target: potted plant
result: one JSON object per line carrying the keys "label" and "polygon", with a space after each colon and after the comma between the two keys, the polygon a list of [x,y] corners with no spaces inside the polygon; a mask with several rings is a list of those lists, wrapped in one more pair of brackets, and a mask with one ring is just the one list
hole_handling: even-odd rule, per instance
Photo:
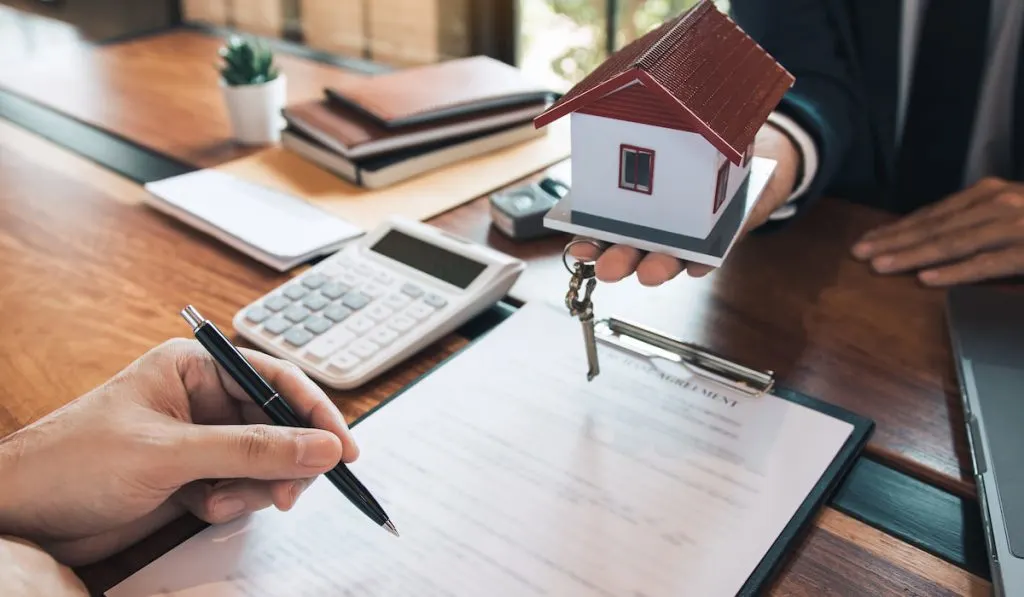
{"label": "potted plant", "polygon": [[283,124],[281,112],[284,107],[286,95],[286,78],[276,67],[271,50],[264,44],[232,36],[220,50],[219,54],[223,61],[218,67],[221,85],[235,138],[242,144],[254,145],[278,142]]}

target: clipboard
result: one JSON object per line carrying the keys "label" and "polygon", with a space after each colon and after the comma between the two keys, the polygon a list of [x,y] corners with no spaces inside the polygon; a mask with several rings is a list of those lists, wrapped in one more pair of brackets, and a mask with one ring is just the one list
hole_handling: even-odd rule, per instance
{"label": "clipboard", "polygon": [[[813,525],[816,514],[828,503],[857,461],[875,428],[873,420],[791,389],[777,386],[774,372],[752,368],[718,353],[631,321],[610,317],[595,321],[595,336],[598,341],[623,348],[648,358],[663,358],[686,366],[696,375],[707,381],[720,384],[753,397],[768,394],[792,402],[851,424],[853,429],[835,457],[737,593],[737,597],[761,596],[788,560],[795,544]],[[517,307],[500,302],[462,326],[455,332],[467,338],[469,342],[367,412],[352,423],[352,428],[471,347],[480,338],[515,313]]]}
{"label": "clipboard", "polygon": [[793,402],[851,424],[853,430],[819,481],[805,499],[737,594],[738,597],[760,595],[786,562],[792,546],[813,524],[815,514],[828,502],[854,465],[874,430],[874,422],[868,418],[793,390],[776,387],[775,372],[749,367],[699,345],[687,342],[634,322],[613,317],[595,321],[595,339],[647,359],[664,359],[686,368],[695,376],[712,385],[717,384],[750,397],[759,397],[767,394]]}

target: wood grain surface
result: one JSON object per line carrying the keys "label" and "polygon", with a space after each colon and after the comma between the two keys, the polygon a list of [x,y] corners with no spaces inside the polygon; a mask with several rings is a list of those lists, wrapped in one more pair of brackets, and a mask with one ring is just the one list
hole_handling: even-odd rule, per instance
{"label": "wood grain surface", "polygon": [[[880,277],[849,256],[848,248],[862,232],[891,219],[884,213],[835,200],[824,200],[785,230],[745,238],[721,268],[704,278],[680,277],[658,288],[643,287],[633,278],[610,284],[598,284],[593,296],[596,317],[612,315],[636,321],[708,347],[751,366],[775,371],[780,384],[875,419],[877,426],[867,450],[893,467],[967,497],[974,496],[973,476],[943,310],[945,291],[923,288],[910,277]],[[431,220],[437,226],[528,260],[529,268],[510,294],[523,300],[559,300],[568,288],[568,275],[561,262],[561,251],[568,237],[558,236],[539,242],[519,243],[505,238],[489,224],[487,202],[479,201]]]}
{"label": "wood grain surface", "polygon": [[[147,349],[169,337],[187,335],[176,311],[189,300],[218,321],[227,321],[236,310],[285,278],[139,204],[140,186],[0,120],[0,275],[5,282],[0,293],[0,380],[0,435],[7,434],[41,417],[102,382]],[[788,559],[772,590],[772,595],[987,595],[989,583],[833,510],[825,509]],[[198,520],[184,517],[110,560],[77,570],[96,596],[202,528]],[[451,337],[431,347],[388,376],[358,391],[330,393],[350,422],[465,344],[461,338]]]}
{"label": "wood grain surface", "polygon": [[[943,292],[920,288],[912,279],[878,277],[848,257],[848,245],[863,231],[888,219],[885,215],[836,201],[825,201],[781,234],[758,236],[746,240],[721,270],[704,279],[681,278],[659,289],[642,288],[634,281],[600,285],[594,297],[598,313],[632,318],[706,345],[754,365],[778,370],[781,383],[874,418],[879,427],[869,449],[896,467],[969,495],[973,489],[942,312]],[[169,337],[188,334],[177,312],[188,301],[216,320],[227,323],[238,308],[287,279],[216,242],[139,204],[141,187],[0,120],[0,311],[0,436],[41,417],[103,381],[146,350]],[[75,63],[86,73],[50,59],[0,70],[0,85],[35,97],[81,119],[198,165],[212,164],[246,152],[230,144],[216,89],[200,79],[217,41],[195,33],[181,32],[128,44],[80,51]],[[990,591],[985,581],[827,508],[795,551],[773,590],[776,595],[984,595]],[[564,236],[520,245],[490,229],[486,201],[480,200],[435,219],[432,223],[529,260],[531,266],[512,292],[520,299],[560,301],[569,280],[558,259]],[[350,421],[465,344],[450,336],[367,388],[331,395]],[[95,591],[110,585],[199,529],[187,520],[168,527],[137,548],[81,572]],[[320,93],[316,78],[347,76],[327,67],[295,60],[297,93]]]}
{"label": "wood grain surface", "polygon": [[[884,461],[963,496],[974,496],[973,479],[943,313],[944,291],[923,288],[910,277],[880,277],[849,257],[848,248],[861,233],[890,219],[885,213],[825,199],[798,221],[779,233],[746,238],[718,272],[699,280],[684,276],[658,289],[643,288],[633,279],[599,287],[594,296],[598,315],[611,314],[637,320],[710,347],[749,364],[778,371],[780,383],[875,419],[878,428],[867,449]],[[0,85],[176,158],[204,167],[248,152],[232,145],[209,56],[215,55],[217,39],[187,30],[81,51],[76,60],[49,60],[30,68],[0,70]],[[529,244],[511,242],[491,228],[485,199],[436,217],[432,223],[528,260],[531,266],[512,292],[519,299],[561,300],[569,280],[559,261],[564,235]],[[297,58],[279,57],[289,77],[289,100],[318,96],[323,86],[341,77],[360,76]]]}
{"label": "wood grain surface", "polygon": [[[235,145],[231,140],[231,131],[215,67],[221,39],[193,31],[180,31],[107,46],[86,46],[76,51],[24,60],[0,70],[0,86],[163,153],[198,166],[209,166],[249,154],[253,149]],[[287,79],[287,98],[290,103],[320,97],[325,85],[360,76],[330,66],[278,53],[277,60]]]}
{"label": "wood grain surface", "polygon": [[[178,313],[189,302],[227,331],[237,310],[289,278],[265,267],[139,203],[142,188],[0,120],[0,270],[0,309],[5,314],[0,326],[0,436],[32,422],[103,382],[149,349],[170,338],[191,335]],[[420,353],[393,373],[356,391],[328,392],[350,421],[407,384],[466,342],[453,336]]]}

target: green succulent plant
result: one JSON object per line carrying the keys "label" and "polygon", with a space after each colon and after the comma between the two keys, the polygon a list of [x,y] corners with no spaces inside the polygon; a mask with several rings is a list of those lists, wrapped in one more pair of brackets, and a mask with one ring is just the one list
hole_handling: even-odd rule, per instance
{"label": "green succulent plant", "polygon": [[269,82],[277,78],[278,70],[273,61],[273,53],[264,43],[247,40],[237,36],[232,36],[218,52],[223,61],[218,67],[219,72],[225,83],[231,86],[251,85]]}

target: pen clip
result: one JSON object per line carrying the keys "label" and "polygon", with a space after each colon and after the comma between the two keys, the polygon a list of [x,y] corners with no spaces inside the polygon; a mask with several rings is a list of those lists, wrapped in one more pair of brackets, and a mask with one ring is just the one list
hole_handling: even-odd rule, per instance
{"label": "pen clip", "polygon": [[679,365],[697,376],[714,382],[749,396],[758,397],[770,392],[774,385],[774,372],[767,370],[757,370],[735,362],[701,347],[658,332],[642,325],[616,318],[606,318],[595,322],[595,333],[596,339],[649,359],[666,359]]}

